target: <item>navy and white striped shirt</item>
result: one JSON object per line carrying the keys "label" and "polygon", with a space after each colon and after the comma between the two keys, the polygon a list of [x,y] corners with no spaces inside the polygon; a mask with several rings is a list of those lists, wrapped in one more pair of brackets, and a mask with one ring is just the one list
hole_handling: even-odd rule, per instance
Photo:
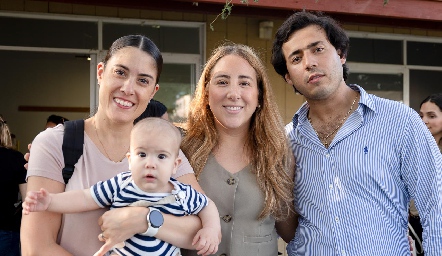
{"label": "navy and white striped shirt", "polygon": [[[150,202],[157,202],[167,196],[171,195],[171,193],[146,193],[136,186],[133,180],[128,183],[124,181],[131,178],[131,172],[124,172],[106,181],[101,181],[91,187],[90,192],[95,201],[100,207],[111,206],[111,208],[118,208],[127,206],[132,203],[142,200]],[[180,191],[184,191],[187,197],[170,204],[162,204],[152,206],[164,213],[179,216],[194,214],[198,214],[204,207],[208,205],[208,200],[206,196],[196,191],[189,185],[183,184],[172,178],[170,180],[174,187],[172,194],[176,194]],[[125,248],[113,248],[120,255],[141,255],[164,256],[171,256],[179,255],[180,249],[172,245],[154,237],[136,234],[136,235],[125,241]]]}
{"label": "navy and white striped shirt", "polygon": [[309,106],[306,102],[298,111],[286,129],[296,161],[295,190],[295,209],[299,214],[299,225],[294,239],[288,244],[287,251],[290,256],[301,255],[350,255],[354,256],[369,255],[380,255],[399,256],[410,255],[410,247],[407,238],[408,209],[410,198],[415,198],[424,231],[423,235],[425,256],[442,256],[442,158],[434,139],[416,112],[401,103],[380,98],[367,93],[360,86],[350,85],[352,89],[360,92],[361,96],[357,110],[350,115],[343,126],[339,130],[328,149],[321,143],[307,118]]}

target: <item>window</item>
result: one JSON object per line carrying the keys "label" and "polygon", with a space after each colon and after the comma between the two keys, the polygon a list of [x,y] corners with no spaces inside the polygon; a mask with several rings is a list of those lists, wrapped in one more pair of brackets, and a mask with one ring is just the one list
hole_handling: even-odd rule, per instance
{"label": "window", "polygon": [[431,66],[435,66],[442,67],[442,43],[432,43],[422,42],[408,41],[407,44],[407,64],[410,65]]}
{"label": "window", "polygon": [[418,111],[420,102],[431,93],[442,92],[442,84],[440,84],[442,77],[442,38],[435,38],[401,35],[394,35],[354,32],[349,32],[350,40],[350,49],[347,61],[350,70],[350,74],[347,83],[354,83],[360,85],[366,90],[378,96],[403,102]]}
{"label": "window", "polygon": [[[196,78],[200,75],[204,60],[205,40],[205,23],[195,22],[157,21],[62,15],[0,12],[0,55],[4,68],[0,70],[4,92],[0,96],[0,104],[1,114],[8,118],[14,133],[26,146],[43,128],[48,114],[58,114],[70,119],[86,118],[95,111],[98,101],[98,90],[96,74],[97,63],[103,59],[111,43],[120,36],[131,34],[144,34],[152,39],[158,46],[162,53],[164,62],[163,69],[160,79],[160,90],[154,98],[165,103],[173,121],[185,120],[190,97],[196,86]],[[22,147],[24,154],[27,147]]]}
{"label": "window", "polygon": [[[122,36],[132,34],[141,34],[150,38],[158,47],[163,54],[164,66],[160,80],[163,84],[162,89],[158,95],[163,101],[170,102],[175,101],[177,96],[176,92],[173,88],[179,88],[181,95],[191,94],[194,90],[196,85],[196,78],[200,75],[203,64],[205,23],[194,22],[152,21],[147,20],[119,19],[96,17],[77,17],[43,14],[13,14],[0,12],[0,30],[2,34],[0,38],[0,50],[7,50],[16,53],[20,51],[58,53],[68,53],[76,56],[69,61],[76,61],[73,59],[91,59],[90,73],[82,75],[90,76],[90,95],[83,96],[91,99],[90,109],[94,110],[98,104],[98,89],[96,83],[96,63],[102,60],[113,41]],[[175,104],[169,103],[168,107],[171,112],[175,111]],[[174,77],[174,83],[161,80],[168,77]],[[57,76],[52,71],[48,70],[47,76]],[[36,66],[42,60],[34,59]]]}
{"label": "window", "polygon": [[161,102],[167,107],[168,111],[169,119],[174,122],[184,121],[187,117],[192,91],[192,86],[193,80],[191,75],[194,69],[194,65],[188,64],[165,64],[163,67],[163,73],[160,78],[160,89],[153,98]]}
{"label": "window", "polygon": [[428,95],[435,93],[442,93],[442,71],[422,70],[410,70],[410,95],[414,96],[410,98],[410,107],[411,107],[419,112],[420,104]]}
{"label": "window", "polygon": [[103,23],[103,48],[108,49],[114,40],[125,35],[132,34],[141,34],[148,37],[157,45],[161,52],[168,52],[192,54],[200,54],[200,49],[198,40],[199,36],[199,27],[180,27],[160,25],[153,23],[149,25],[127,24]]}
{"label": "window", "polygon": [[358,62],[369,63],[392,64],[403,64],[403,51],[402,42],[398,40],[367,39],[365,38],[350,38],[350,44],[349,57],[351,61]]}
{"label": "window", "polygon": [[362,73],[350,73],[347,82],[360,85],[365,90],[369,93],[374,94],[380,97],[386,98],[398,101],[403,101],[403,74],[384,74]]}
{"label": "window", "polygon": [[98,21],[85,21],[79,20],[75,21],[71,20],[56,20],[37,18],[0,17],[0,30],[2,34],[0,37],[0,45],[7,46],[43,47],[48,48],[61,48],[84,49],[98,49]]}

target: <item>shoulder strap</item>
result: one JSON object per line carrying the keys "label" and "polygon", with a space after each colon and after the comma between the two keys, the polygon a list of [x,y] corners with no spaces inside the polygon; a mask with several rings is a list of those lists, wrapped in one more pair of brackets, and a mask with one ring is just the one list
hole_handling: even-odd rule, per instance
{"label": "shoulder strap", "polygon": [[75,120],[73,121],[68,121],[64,123],[64,133],[62,149],[64,158],[65,166],[62,171],[62,173],[65,184],[67,184],[72,175],[74,171],[74,166],[77,162],[80,157],[83,153],[84,135],[84,120]]}

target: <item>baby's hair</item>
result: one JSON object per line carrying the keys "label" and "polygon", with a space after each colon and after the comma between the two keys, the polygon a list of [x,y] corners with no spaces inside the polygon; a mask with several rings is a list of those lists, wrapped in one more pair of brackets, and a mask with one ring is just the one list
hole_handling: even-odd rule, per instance
{"label": "baby's hair", "polygon": [[156,117],[147,117],[137,122],[134,126],[132,130],[131,136],[133,136],[135,130],[139,130],[142,129],[143,133],[147,134],[151,131],[158,131],[164,134],[164,136],[173,136],[176,138],[177,142],[177,153],[179,150],[180,145],[182,139],[181,134],[177,127],[176,127],[170,122],[162,118]]}

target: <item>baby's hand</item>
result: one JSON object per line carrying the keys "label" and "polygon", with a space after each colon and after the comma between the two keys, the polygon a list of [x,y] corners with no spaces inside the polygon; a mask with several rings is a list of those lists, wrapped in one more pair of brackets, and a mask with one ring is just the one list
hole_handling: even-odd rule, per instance
{"label": "baby's hand", "polygon": [[193,240],[192,245],[195,245],[195,249],[198,250],[197,254],[200,255],[205,255],[203,256],[214,254],[218,251],[218,246],[221,241],[221,240],[219,236],[220,231],[216,228],[210,227],[206,227],[199,230]]}
{"label": "baby's hand", "polygon": [[34,212],[43,211],[47,210],[51,201],[51,197],[47,191],[41,187],[40,191],[31,191],[27,192],[27,196],[26,197],[23,201],[22,208],[23,208],[22,213],[27,216],[30,212]]}

